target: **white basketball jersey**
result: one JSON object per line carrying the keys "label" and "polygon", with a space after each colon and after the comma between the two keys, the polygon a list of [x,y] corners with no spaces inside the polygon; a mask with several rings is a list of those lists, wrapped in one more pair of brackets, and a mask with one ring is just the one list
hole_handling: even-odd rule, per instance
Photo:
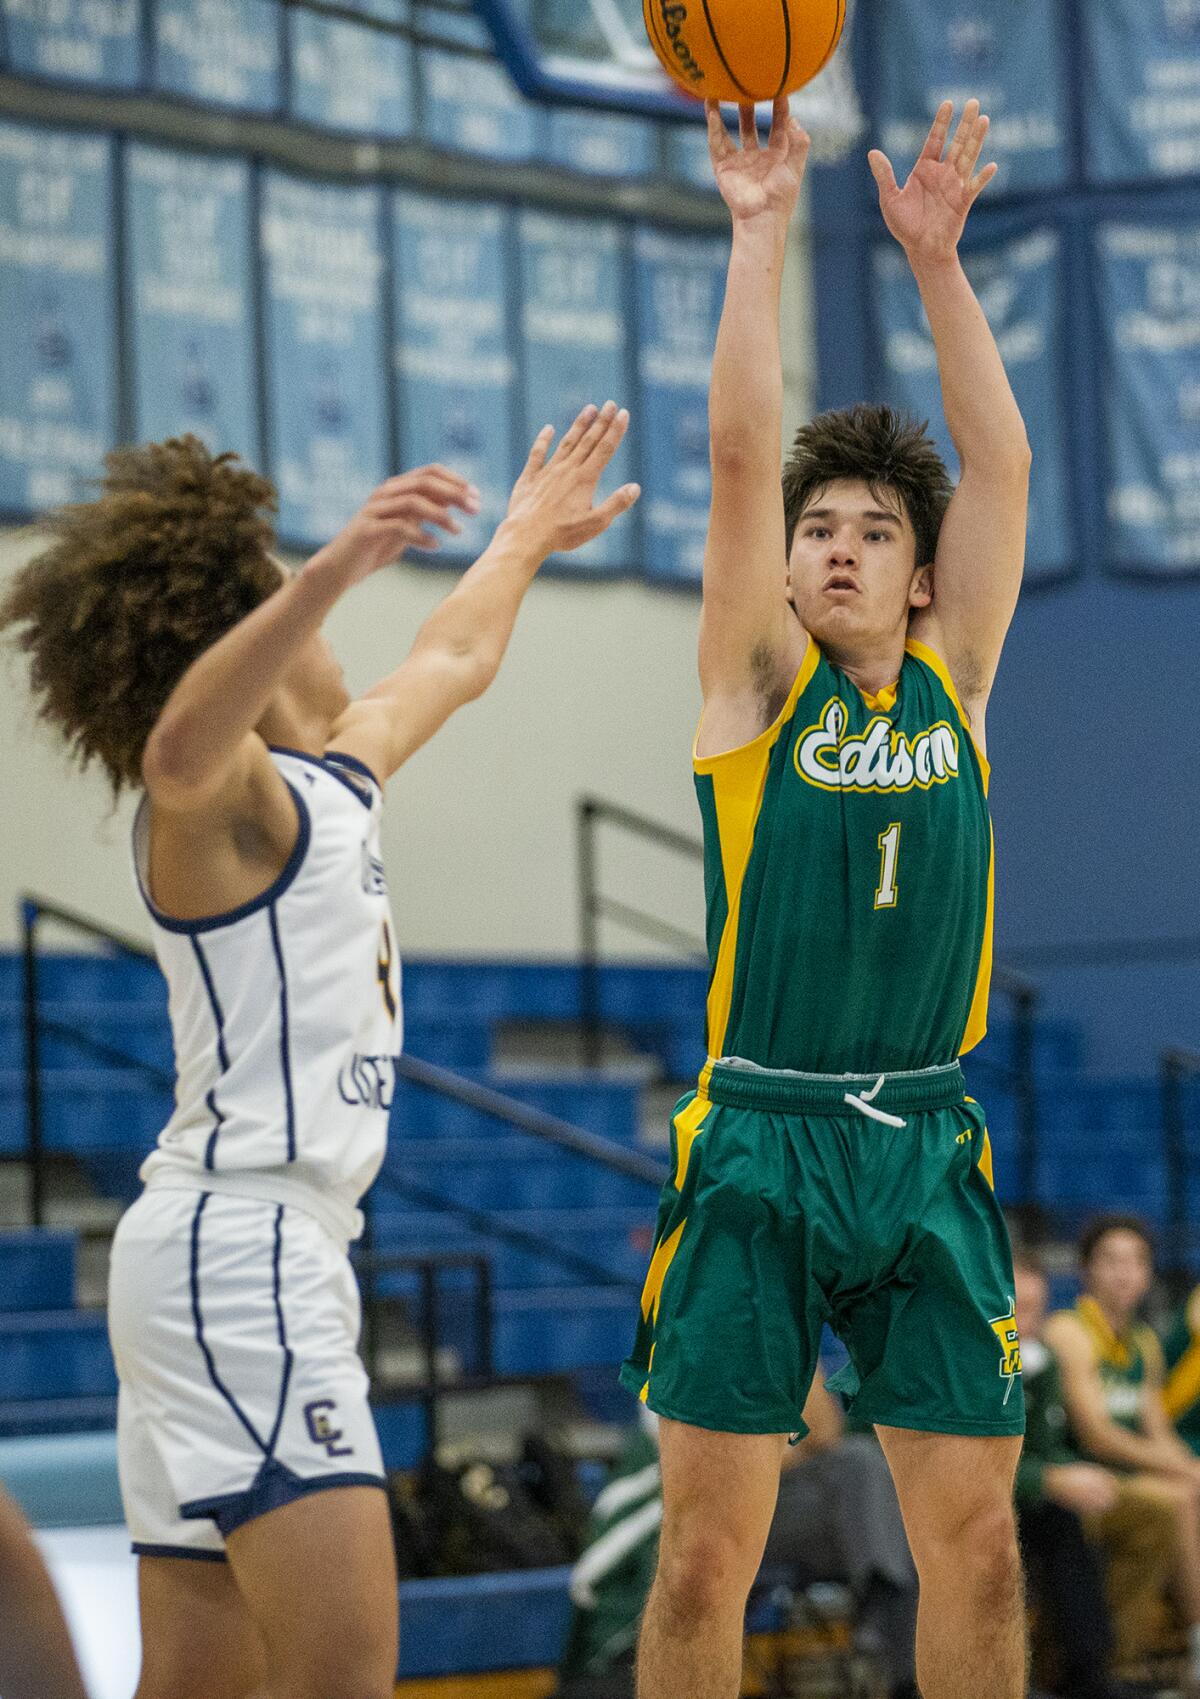
{"label": "white basketball jersey", "polygon": [[177,1075],[176,1109],[140,1173],[148,1187],[184,1186],[296,1205],[323,1220],[339,1239],[356,1238],[363,1224],[357,1205],[382,1164],[402,1036],[400,968],[380,851],[381,791],[367,769],[352,757],[332,753],[320,758],[274,748],[271,756],[294,796],[300,825],[295,849],[277,881],[255,901],[214,918],[183,922],[161,914],[150,899],[148,873],[148,804],[143,800],[134,824],[134,856],[140,889],[154,925],[156,954],[167,979]]}

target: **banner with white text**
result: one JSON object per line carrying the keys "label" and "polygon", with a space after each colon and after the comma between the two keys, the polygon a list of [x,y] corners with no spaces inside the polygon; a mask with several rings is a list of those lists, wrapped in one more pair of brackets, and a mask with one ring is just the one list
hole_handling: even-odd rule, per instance
{"label": "banner with white text", "polygon": [[1108,563],[1116,569],[1163,576],[1200,570],[1200,223],[1150,226],[1131,223],[1103,225],[1095,237],[1105,347],[1103,395],[1108,462]]}
{"label": "banner with white text", "polygon": [[383,310],[383,254],[380,190],[309,183],[274,170],[262,177],[261,206],[266,334],[269,465],[280,492],[279,531],[290,542],[312,546],[328,541],[390,472]]}
{"label": "banner with white text", "polygon": [[260,463],[254,311],[251,168],[245,160],[184,153],[130,143],[125,156],[125,192],[128,266],[127,281],[133,376],[134,433],[144,441],[192,432],[214,452],[233,451],[254,467]]}
{"label": "banner with white text", "polygon": [[116,441],[116,345],[113,231],[113,145],[110,138],[79,131],[64,132],[5,123],[0,123],[0,426],[0,512],[24,513],[84,497],[88,482],[102,473],[103,455]]}

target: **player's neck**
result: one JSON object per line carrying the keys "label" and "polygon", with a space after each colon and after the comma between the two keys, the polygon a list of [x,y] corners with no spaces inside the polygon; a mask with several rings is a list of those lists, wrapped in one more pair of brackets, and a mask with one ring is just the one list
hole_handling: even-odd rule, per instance
{"label": "player's neck", "polygon": [[840,652],[832,646],[826,646],[827,657],[866,695],[874,696],[896,684],[904,661],[905,640],[902,634],[898,639],[892,639],[869,651]]}
{"label": "player's neck", "polygon": [[1133,1324],[1135,1311],[1127,1311],[1107,1303],[1094,1294],[1089,1294],[1104,1320],[1117,1338],[1124,1338]]}

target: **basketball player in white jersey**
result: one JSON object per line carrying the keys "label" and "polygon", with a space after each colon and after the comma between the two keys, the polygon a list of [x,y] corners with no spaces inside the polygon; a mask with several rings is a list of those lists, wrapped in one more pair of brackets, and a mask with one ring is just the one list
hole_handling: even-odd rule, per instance
{"label": "basketball player in white jersey", "polygon": [[190,438],[114,453],[100,498],[51,518],[52,545],[16,576],[0,612],[30,655],[38,706],[84,761],[99,760],[116,790],[143,789],[134,829],[136,869],[168,987],[178,1075],[175,1112],[142,1170],[146,1189],[119,1225],[112,1256],[109,1324],[120,1377],[119,1450],[125,1513],[139,1557],[143,1666],[137,1699],[377,1699],[392,1695],[398,1653],[396,1580],[381,1461],[356,1344],[361,1312],[346,1248],[362,1226],[357,1204],[381,1165],[401,1034],[399,966],[379,845],[382,784],[463,704],[481,694],[496,674],[524,595],[544,558],[594,538],[638,498],[632,484],[594,506],[598,481],[625,433],[629,416],[613,404],[584,410],[550,458],[551,430],[540,433],[494,541],[422,627],[404,664],[358,701],[351,701],[320,626],[337,600],[363,579],[476,507],[477,493],[441,466],[388,480],[337,538],[290,576],[269,555],[271,486]]}

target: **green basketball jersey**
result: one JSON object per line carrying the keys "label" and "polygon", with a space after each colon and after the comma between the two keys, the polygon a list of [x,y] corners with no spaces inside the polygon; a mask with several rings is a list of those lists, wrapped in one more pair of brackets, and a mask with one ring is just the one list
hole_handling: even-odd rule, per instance
{"label": "green basketball jersey", "polygon": [[711,966],[707,1019],[709,1056],[737,1057],[770,1069],[862,1074],[916,1070],[947,1063],[978,1042],[985,1030],[991,965],[993,858],[985,760],[976,748],[945,663],[923,644],[909,641],[897,686],[870,699],[811,642],[783,709],[773,725],[743,748],[695,762],[697,791],[704,823],[708,944]]}
{"label": "green basketball jersey", "polygon": [[1149,1367],[1150,1360],[1161,1366],[1161,1349],[1157,1337],[1149,1327],[1134,1322],[1125,1334],[1116,1333],[1094,1299],[1085,1295],[1078,1300],[1075,1312],[1091,1338],[1108,1414],[1115,1424],[1133,1431],[1142,1431]]}

